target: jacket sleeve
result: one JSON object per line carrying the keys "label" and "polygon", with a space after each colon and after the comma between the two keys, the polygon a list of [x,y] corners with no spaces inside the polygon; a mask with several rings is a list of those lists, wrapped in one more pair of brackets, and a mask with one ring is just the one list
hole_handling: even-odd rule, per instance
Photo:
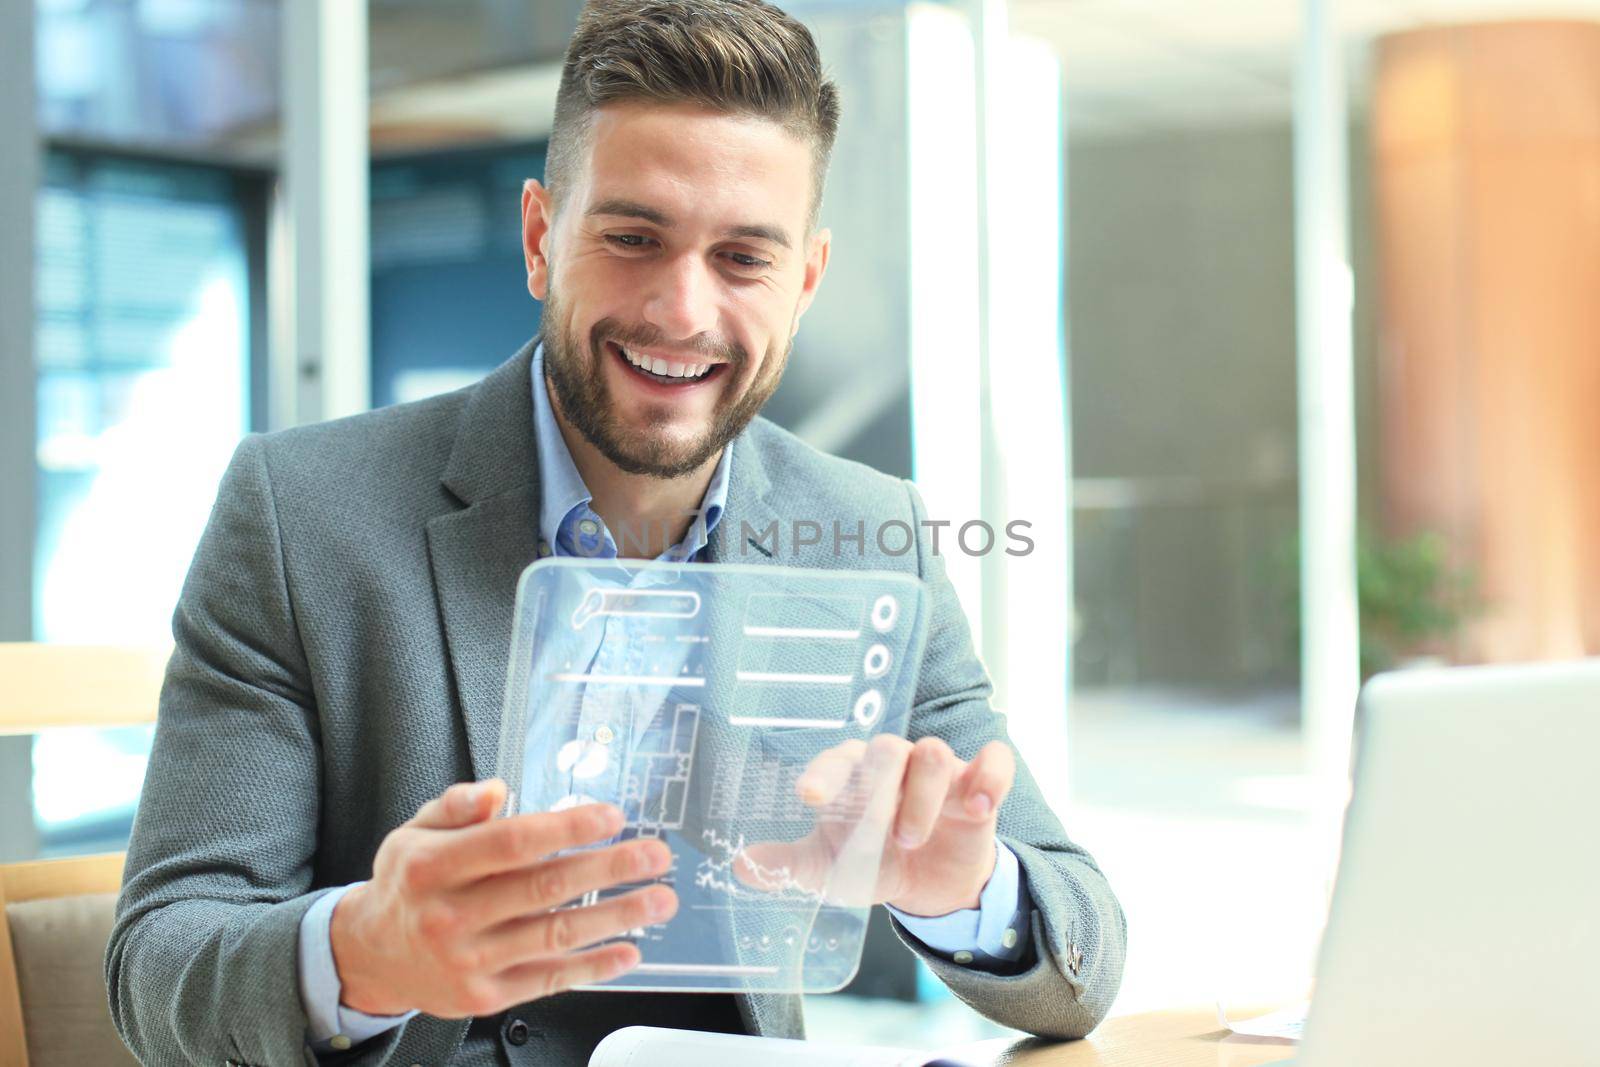
{"label": "jacket sleeve", "polygon": [[[314,1064],[297,979],[298,934],[302,917],[322,892],[310,892],[320,810],[319,723],[306,658],[297,634],[263,441],[251,436],[234,453],[173,617],[175,648],[162,689],[155,739],[133,831],[105,965],[112,1016],[125,1042],[142,1062],[153,1064]],[[392,1046],[394,1035],[361,1050],[361,1060]]]}
{"label": "jacket sleeve", "polygon": [[[996,974],[955,964],[926,948],[895,920],[895,931],[957,997],[995,1022],[1043,1037],[1083,1037],[1104,1019],[1120,986],[1125,957],[1126,925],[1121,906],[1091,855],[1068,838],[1055,814],[1049,809],[1020,752],[1016,752],[1017,780],[1000,811],[997,834],[1018,858],[1031,901],[1032,966],[1016,974]],[[910,739],[938,734],[965,760],[994,739],[1009,742],[1003,716],[990,708],[991,682],[973,647],[967,623],[941,557],[919,535],[920,571],[931,596],[929,634],[909,731]],[[921,531],[926,509],[914,486],[907,482],[915,530]]]}

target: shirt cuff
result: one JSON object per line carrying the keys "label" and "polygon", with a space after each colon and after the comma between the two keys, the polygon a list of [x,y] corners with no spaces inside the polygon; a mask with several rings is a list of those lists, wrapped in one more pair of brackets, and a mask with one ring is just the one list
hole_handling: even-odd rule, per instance
{"label": "shirt cuff", "polygon": [[950,956],[958,964],[967,965],[980,955],[999,961],[1013,962],[1024,956],[1031,922],[1031,903],[1026,893],[1020,866],[1014,853],[997,838],[995,868],[980,895],[979,908],[960,910],[936,917],[908,915],[889,905],[888,909],[906,930],[931,949]]}
{"label": "shirt cuff", "polygon": [[308,1034],[315,1052],[341,1052],[402,1024],[418,1013],[414,1011],[392,1016],[371,1016],[341,1005],[342,988],[332,952],[330,928],[332,913],[343,895],[360,882],[324,894],[306,911],[299,928],[299,982],[301,998],[309,1021]]}

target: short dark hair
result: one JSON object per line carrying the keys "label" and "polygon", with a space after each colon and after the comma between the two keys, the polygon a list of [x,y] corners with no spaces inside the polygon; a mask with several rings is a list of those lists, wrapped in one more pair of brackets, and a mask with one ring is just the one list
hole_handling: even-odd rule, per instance
{"label": "short dark hair", "polygon": [[809,221],[815,226],[840,113],[837,85],[825,76],[814,39],[806,26],[773,5],[759,0],[589,0],[565,55],[546,163],[546,183],[557,203],[563,200],[585,146],[594,110],[622,100],[701,104],[713,110],[762,117],[778,123],[813,146],[813,192]]}

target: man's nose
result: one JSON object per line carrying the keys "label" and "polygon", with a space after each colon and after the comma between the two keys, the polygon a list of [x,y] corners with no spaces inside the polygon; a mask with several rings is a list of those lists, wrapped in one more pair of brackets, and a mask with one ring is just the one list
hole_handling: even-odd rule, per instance
{"label": "man's nose", "polygon": [[679,255],[665,262],[653,280],[652,287],[642,311],[645,320],[659,328],[668,339],[681,340],[715,332],[717,326],[716,281],[709,269],[697,256]]}

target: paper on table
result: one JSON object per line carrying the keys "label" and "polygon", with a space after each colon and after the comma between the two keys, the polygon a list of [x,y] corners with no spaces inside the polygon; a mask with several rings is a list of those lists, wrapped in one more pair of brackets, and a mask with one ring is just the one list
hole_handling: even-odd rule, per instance
{"label": "paper on table", "polygon": [[968,1067],[963,1062],[903,1049],[836,1045],[805,1041],[722,1034],[632,1025],[611,1033],[594,1049],[588,1067],[744,1067],[756,1061],[767,1067]]}
{"label": "paper on table", "polygon": [[1217,1012],[1219,1024],[1240,1035],[1282,1039],[1297,1041],[1301,1039],[1310,1002],[1305,1002],[1248,1020],[1235,1023],[1229,1021],[1221,1001],[1217,1001]]}

